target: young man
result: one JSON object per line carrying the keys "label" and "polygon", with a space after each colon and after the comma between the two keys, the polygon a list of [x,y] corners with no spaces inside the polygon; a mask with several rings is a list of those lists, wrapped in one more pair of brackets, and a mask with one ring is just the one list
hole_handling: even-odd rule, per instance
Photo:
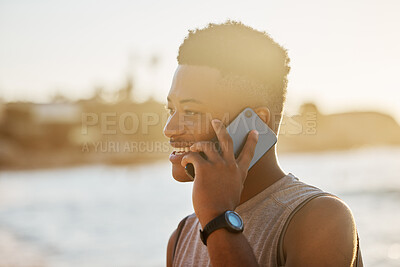
{"label": "young man", "polygon": [[[278,135],[283,110],[289,69],[287,52],[264,32],[259,32],[239,22],[229,20],[222,24],[210,24],[203,29],[190,32],[179,49],[178,64],[168,97],[169,118],[164,129],[164,134],[170,139],[170,143],[176,150],[170,156],[173,178],[181,182],[193,182],[192,196],[194,212],[183,220],[169,239],[167,251],[167,266],[336,266],[356,266],[356,262],[361,260],[358,248],[358,238],[352,213],[345,203],[336,197],[301,181],[291,173],[286,173],[279,167],[275,145],[248,171],[258,137],[256,130],[249,132],[246,142],[239,156],[235,159],[231,138],[225,128],[244,108],[251,107],[264,122]],[[194,181],[185,171],[185,165],[192,163],[196,172]],[[222,153],[218,154],[212,139],[217,136]],[[207,156],[201,157],[200,151]]]}

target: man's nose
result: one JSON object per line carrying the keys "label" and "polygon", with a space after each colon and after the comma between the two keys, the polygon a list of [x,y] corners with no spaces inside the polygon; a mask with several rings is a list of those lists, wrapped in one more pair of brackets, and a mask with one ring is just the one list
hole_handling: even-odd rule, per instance
{"label": "man's nose", "polygon": [[169,117],[167,121],[163,131],[165,136],[168,138],[170,138],[175,135],[179,135],[184,133],[185,129],[184,128],[184,123],[183,118],[178,118],[180,117],[179,114],[175,113]]}

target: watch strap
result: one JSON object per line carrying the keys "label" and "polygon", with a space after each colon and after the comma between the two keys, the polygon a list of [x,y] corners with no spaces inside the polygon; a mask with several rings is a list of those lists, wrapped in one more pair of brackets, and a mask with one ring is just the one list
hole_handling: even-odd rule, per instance
{"label": "watch strap", "polygon": [[[230,232],[234,233],[238,233],[242,232],[244,228],[243,226],[243,222],[240,216],[240,215],[233,211],[225,211],[225,212],[218,216],[212,220],[204,227],[203,232],[201,229],[200,232],[200,237],[204,245],[207,245],[207,239],[211,233],[221,228],[224,228]],[[232,212],[235,216],[237,216],[241,222],[241,227],[237,227],[235,228],[229,221],[228,223],[229,218],[227,217],[232,216]]]}
{"label": "watch strap", "polygon": [[223,213],[212,220],[204,227],[203,232],[200,228],[200,237],[204,245],[207,245],[207,239],[210,234],[216,230],[221,229],[219,228],[224,228],[228,226],[225,219],[225,212]]}

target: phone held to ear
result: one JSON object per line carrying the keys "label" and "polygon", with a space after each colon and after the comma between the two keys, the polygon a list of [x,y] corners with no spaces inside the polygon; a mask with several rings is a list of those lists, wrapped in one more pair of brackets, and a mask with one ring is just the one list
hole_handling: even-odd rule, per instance
{"label": "phone held to ear", "polygon": [[[257,143],[254,155],[250,164],[249,169],[277,142],[277,138],[275,134],[254,111],[250,108],[245,108],[230,124],[226,129],[231,137],[233,142],[233,146],[235,158],[238,157],[247,139],[248,133],[252,130],[257,130],[259,134]],[[187,175],[194,179],[195,175],[195,170],[193,164],[189,163],[184,167]],[[206,155],[202,152],[198,152],[203,158],[207,159]],[[216,141],[218,144],[217,137],[211,141]],[[219,149],[220,154],[222,152]],[[217,144],[218,150],[219,146]]]}

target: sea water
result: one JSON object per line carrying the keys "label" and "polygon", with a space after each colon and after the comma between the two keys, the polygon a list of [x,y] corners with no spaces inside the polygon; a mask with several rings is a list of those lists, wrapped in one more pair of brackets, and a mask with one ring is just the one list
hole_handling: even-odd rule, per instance
{"label": "sea water", "polygon": [[[47,170],[0,172],[0,266],[53,266],[57,267],[72,266],[113,266],[117,267],[130,266],[165,266],[166,246],[170,235],[182,218],[193,211],[191,197],[191,183],[182,184],[173,180],[169,160],[137,166],[107,166],[99,165]],[[301,180],[339,196],[347,203],[353,212],[358,228],[363,258],[365,266],[400,266],[400,148],[381,147],[346,151],[316,153],[284,154],[279,157],[280,164],[285,172],[291,172]]]}

